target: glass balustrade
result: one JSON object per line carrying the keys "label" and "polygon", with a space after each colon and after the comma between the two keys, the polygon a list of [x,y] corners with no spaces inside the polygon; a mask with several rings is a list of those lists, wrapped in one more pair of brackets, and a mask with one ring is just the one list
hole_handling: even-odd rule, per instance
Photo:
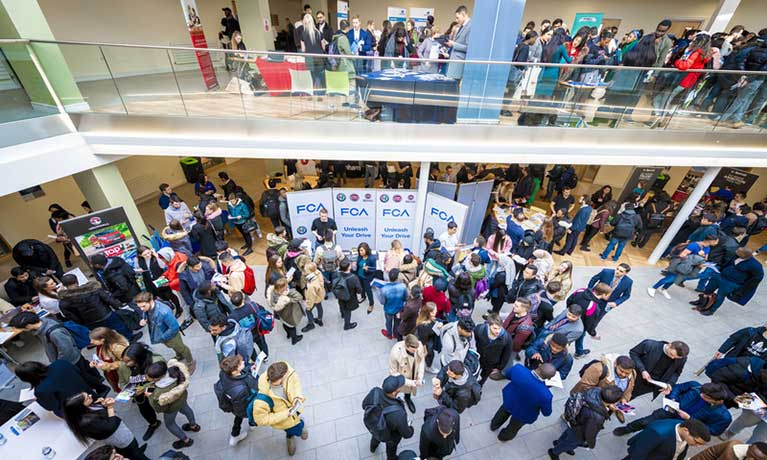
{"label": "glass balustrade", "polygon": [[33,61],[26,44],[22,43],[0,44],[0,123],[4,123],[57,114],[58,109]]}

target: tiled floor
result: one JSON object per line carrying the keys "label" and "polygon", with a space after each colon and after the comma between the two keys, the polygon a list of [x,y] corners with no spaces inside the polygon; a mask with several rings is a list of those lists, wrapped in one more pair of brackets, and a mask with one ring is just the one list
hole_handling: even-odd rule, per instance
{"label": "tiled floor", "polygon": [[[362,423],[361,400],[369,389],[380,384],[387,373],[388,352],[393,344],[378,333],[383,324],[383,316],[380,306],[369,316],[363,308],[354,312],[353,318],[360,326],[349,332],[343,332],[336,301],[325,302],[325,326],[307,333],[304,340],[295,346],[290,346],[279,326],[268,337],[272,361],[287,360],[299,372],[307,402],[304,417],[310,434],[307,441],[298,443],[297,459],[351,460],[369,458],[384,458],[383,447],[373,456],[368,449],[369,438]],[[763,316],[755,313],[767,307],[764,298],[767,289],[763,286],[750,305],[743,307],[727,302],[715,317],[703,317],[691,311],[687,301],[695,297],[692,282],[687,289],[673,287],[671,301],[646,296],[645,288],[658,278],[658,269],[638,268],[630,273],[636,283],[631,300],[608,315],[599,327],[600,341],[586,340],[594,358],[604,352],[626,352],[643,338],[683,340],[690,345],[691,355],[681,381],[692,379],[695,371],[701,367],[730,332],[738,328],[763,323]],[[203,431],[193,436],[196,444],[184,451],[195,460],[219,460],[241,458],[276,460],[286,457],[284,434],[261,426],[236,447],[229,447],[228,439],[232,416],[219,411],[212,389],[218,373],[215,357],[210,339],[196,323],[187,331],[185,339],[198,361],[198,370],[192,378],[189,400]],[[499,405],[502,383],[490,381],[485,386],[481,401],[462,415],[461,441],[452,459],[496,459],[539,460],[547,458],[545,452],[562,429],[561,415],[566,392],[555,388],[555,414],[524,428],[513,442],[500,443],[489,430],[489,420]],[[616,438],[610,432],[617,422],[611,420],[602,433],[594,450],[578,449],[576,459],[616,460],[625,454],[625,438]],[[162,426],[151,440],[147,452],[152,459],[168,448],[174,438]],[[133,406],[120,408],[121,414],[135,433],[142,434],[146,424]],[[418,411],[413,425],[420,429],[424,409],[435,404],[427,387],[415,399]],[[12,352],[20,359],[42,358],[40,347],[29,337],[26,349]],[[660,404],[646,396],[637,401],[638,413],[643,416]],[[584,285],[597,268],[576,268],[576,288]],[[585,360],[579,360],[566,382],[566,388],[572,387]],[[402,442],[400,448],[417,447],[418,430],[413,438]],[[475,310],[475,320],[486,309],[484,300]],[[156,346],[157,350],[166,356],[171,354],[164,346]],[[255,296],[261,302],[263,293],[259,291]],[[261,279],[263,271],[259,269],[256,279]]]}

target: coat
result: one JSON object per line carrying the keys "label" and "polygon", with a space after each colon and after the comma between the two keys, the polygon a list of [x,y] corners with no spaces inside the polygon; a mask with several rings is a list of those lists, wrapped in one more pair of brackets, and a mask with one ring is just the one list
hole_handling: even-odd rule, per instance
{"label": "coat", "polygon": [[504,371],[504,375],[510,382],[502,389],[503,407],[514,419],[527,424],[532,424],[538,419],[539,415],[550,416],[552,412],[552,394],[547,385],[529,370],[520,364],[516,364]]}
{"label": "coat", "polygon": [[347,301],[338,300],[339,307],[349,311],[353,311],[359,308],[359,297],[363,292],[363,290],[359,278],[351,272],[347,273],[340,272],[338,276],[344,277],[351,298]]}
{"label": "coat", "polygon": [[401,399],[388,397],[380,387],[374,387],[364,398],[362,404],[362,409],[364,410],[375,405],[381,405],[384,409],[395,405],[397,409],[386,413],[384,416],[389,440],[393,441],[412,437],[414,433],[414,429],[408,421],[408,418],[404,403]]}
{"label": "coat", "polygon": [[441,363],[444,367],[454,360],[464,361],[469,349],[475,349],[475,345],[472,337],[464,337],[459,335],[457,321],[451,323],[447,323],[441,328],[440,337],[442,345],[440,356]]}
{"label": "coat", "polygon": [[517,278],[513,283],[506,296],[505,300],[507,303],[511,303],[515,302],[517,298],[525,298],[533,294],[540,292],[543,288],[543,284],[537,277],[529,280],[522,278]]}
{"label": "coat", "polygon": [[59,307],[63,315],[68,319],[74,321],[87,327],[105,320],[111,315],[114,309],[118,309],[123,305],[101,287],[97,281],[91,281],[83,285],[60,290],[59,295]]}
{"label": "coat", "polygon": [[[425,417],[420,436],[419,446],[422,454],[426,448],[425,458],[442,458],[453,453],[456,447],[460,442],[460,415],[453,409],[440,407],[436,410],[436,414],[430,417]],[[440,433],[437,424],[437,415],[443,411],[450,411],[455,425],[452,427],[451,434],[445,437]]]}
{"label": "coat", "polygon": [[324,300],[326,293],[324,282],[324,278],[321,272],[318,270],[314,272],[306,274],[306,288],[304,293],[306,302],[306,308],[309,310],[313,309],[315,305],[319,304]]}
{"label": "coat", "polygon": [[704,423],[708,428],[712,436],[717,436],[723,433],[730,424],[732,420],[731,416],[727,408],[722,404],[713,406],[703,402],[700,396],[702,386],[699,382],[693,381],[686,382],[674,385],[671,392],[666,398],[679,401],[680,409],[688,413],[691,417]]}
{"label": "coat", "polygon": [[[613,302],[619,305],[625,302],[630,298],[633,285],[633,280],[628,275],[624,275],[613,289],[607,302]],[[588,284],[588,289],[593,289],[596,284],[600,282],[607,284],[608,286],[612,286],[615,274],[615,269],[603,269],[591,278]]]}
{"label": "coat", "polygon": [[[559,373],[562,380],[565,380],[571,371],[574,361],[573,357],[566,348],[558,354],[553,354],[548,340],[543,339],[538,339],[530,346],[525,350],[526,366],[529,368],[537,368],[537,365],[544,363],[549,363],[553,365]],[[530,358],[538,352],[541,356],[541,363],[532,362]]]}
{"label": "coat", "polygon": [[[199,287],[199,283],[196,282],[186,264],[185,262],[177,267],[177,273],[180,293],[186,304],[190,306],[194,304],[194,293]],[[215,267],[206,261],[201,259],[202,265],[202,270],[204,274],[204,279],[210,281],[215,273]]]}
{"label": "coat", "polygon": [[[652,374],[655,367],[664,353],[664,347],[668,342],[649,339],[645,339],[630,350],[629,355],[635,363],[636,367],[636,371],[639,376],[644,370]],[[673,386],[677,381],[686,363],[687,357],[674,360],[663,375],[654,377],[655,379],[666,383]],[[643,385],[650,385],[652,384],[639,382]],[[659,389],[653,393],[657,396]]]}
{"label": "coat", "polygon": [[11,276],[5,284],[5,291],[11,303],[15,306],[20,306],[26,303],[30,303],[33,297],[37,296],[38,294],[35,290],[32,283],[33,279],[31,275],[26,282],[22,283]]}
{"label": "coat", "polygon": [[70,332],[62,325],[56,321],[50,318],[42,318],[42,324],[35,334],[39,337],[44,347],[47,358],[51,362],[60,359],[76,365],[82,357],[81,352]]}
{"label": "coat", "polygon": [[753,256],[736,264],[737,260],[723,269],[720,274],[724,279],[739,285],[738,289],[728,295],[729,299],[741,305],[746,305],[755,294],[758,286],[764,277],[764,272],[763,267],[760,261]]}
{"label": "coat", "polygon": [[217,289],[214,298],[209,298],[204,296],[197,290],[193,293],[194,303],[191,307],[192,314],[204,330],[209,331],[211,323],[216,320],[225,321],[228,314],[234,310],[234,306],[230,303],[219,289]]}
{"label": "coat", "polygon": [[194,223],[190,232],[190,238],[199,244],[199,253],[204,256],[209,257],[216,257],[216,242],[218,241],[215,229],[212,224],[206,225],[208,226],[198,223]]}
{"label": "coat", "polygon": [[547,279],[547,283],[553,281],[558,281],[561,283],[561,287],[560,291],[552,295],[553,300],[556,300],[557,302],[565,300],[572,288],[572,278],[571,273],[565,274],[561,274],[559,271],[559,267],[555,267],[548,275]]}
{"label": "coat", "polygon": [[105,268],[97,273],[97,277],[99,278],[105,288],[123,304],[132,302],[134,297],[141,291],[136,281],[136,275],[132,267],[123,259],[119,257],[109,257]]}
{"label": "coat", "polygon": [[[615,361],[619,355],[616,353],[609,353],[604,355],[599,359],[587,364],[580,379],[571,390],[570,394],[579,393],[591,388],[598,387],[606,387],[615,384]],[[632,370],[626,389],[624,390],[622,399],[629,401],[632,399],[632,394],[637,375],[636,370]]]}
{"label": "coat", "polygon": [[233,376],[222,371],[219,372],[219,380],[214,386],[214,391],[219,402],[219,407],[224,406],[230,408],[230,412],[236,416],[244,419],[248,418],[247,409],[249,403],[252,397],[258,390],[258,382],[249,371],[237,376]]}
{"label": "coat", "polygon": [[763,393],[767,389],[765,385],[761,383],[760,375],[765,366],[765,362],[758,358],[753,358],[743,357],[741,358],[727,358],[711,362],[706,368],[706,373],[710,378],[712,382],[725,385],[732,394],[732,397],[746,393],[753,392]]}
{"label": "coat", "polygon": [[159,381],[152,384],[153,390],[148,397],[150,404],[155,411],[161,413],[172,413],[179,412],[188,400],[188,389],[190,382],[190,375],[186,365],[175,359],[170,359],[167,364],[168,368],[175,367],[179,368],[184,377],[184,381],[180,383],[176,381],[165,387],[158,386]]}
{"label": "coat", "polygon": [[356,49],[358,55],[363,56],[368,55],[366,54],[372,50],[374,39],[368,31],[364,29],[360,28],[359,33],[359,41],[364,42],[360,46],[358,41],[355,45],[355,33],[354,29],[350,29],[346,34],[347,39],[350,46],[350,55],[351,53],[351,48],[353,45]]}
{"label": "coat", "polygon": [[733,446],[745,443],[737,440],[730,440],[713,445],[700,452],[691,458],[691,460],[740,460],[733,451]]}
{"label": "coat", "polygon": [[767,328],[763,327],[747,327],[739,330],[730,335],[724,343],[719,347],[718,352],[725,354],[725,357],[729,358],[733,358],[750,356],[746,349],[753,336],[762,336]]}
{"label": "coat", "polygon": [[627,441],[628,447],[628,454],[623,460],[684,460],[688,450],[686,446],[681,454],[675,459],[674,454],[676,450],[676,428],[681,422],[675,418],[668,420],[659,420],[645,427],[642,431],[635,435]]}
{"label": "coat", "polygon": [[481,385],[477,382],[476,377],[467,371],[456,379],[450,378],[447,374],[447,367],[441,368],[436,377],[440,382],[442,391],[440,395],[437,399],[440,405],[456,410],[459,413],[463,413],[465,409],[477,403],[481,396]]}
{"label": "coat", "polygon": [[591,336],[596,336],[596,329],[599,323],[604,316],[606,304],[604,301],[597,298],[591,289],[578,289],[571,295],[567,299],[566,303],[567,307],[576,304],[582,307],[583,311],[581,318],[584,326],[584,330]]}
{"label": "coat", "polygon": [[63,360],[55,360],[48,367],[47,374],[41,383],[34,388],[34,392],[37,402],[44,408],[55,413],[58,416],[63,418],[63,407],[65,400],[76,394],[84,392],[94,395],[94,391],[86,382],[81,373],[75,365]]}
{"label": "coat", "polygon": [[476,325],[474,331],[474,335],[477,351],[480,356],[480,367],[486,371],[493,369],[501,370],[505,368],[511,356],[512,348],[512,335],[507,333],[505,329],[501,329],[501,332],[496,339],[491,340],[489,336],[489,327],[487,323]]}
{"label": "coat", "polygon": [[[554,67],[547,67],[542,69],[536,86],[535,95],[538,96],[552,96],[558,83],[560,68]],[[564,62],[568,63],[572,62],[573,58],[569,56],[567,49],[564,45],[560,45],[552,55],[548,63],[554,63],[556,64]]]}
{"label": "coat", "polygon": [[285,294],[279,294],[275,291],[274,286],[269,286],[266,293],[266,298],[274,313],[278,315],[280,320],[288,327],[296,327],[301,321],[304,315],[304,311],[302,306],[303,300],[300,293],[293,289],[289,289]]}
{"label": "coat", "polygon": [[609,418],[610,412],[601,399],[601,388],[592,388],[584,392],[584,404],[577,416],[572,428],[581,442],[590,449],[594,448],[596,444],[596,438],[599,432],[603,429],[605,421]]}
{"label": "coat", "polygon": [[[347,37],[343,32],[338,30],[331,40],[332,43],[336,43],[338,54],[345,55],[352,55],[351,46]],[[349,59],[345,58],[332,58],[338,61],[336,71],[346,72],[352,78],[355,74],[355,70],[353,62]]]}
{"label": "coat", "polygon": [[187,231],[176,231],[166,226],[161,232],[161,237],[166,240],[172,249],[176,252],[183,252],[189,255],[193,255],[191,240]]}
{"label": "coat", "polygon": [[562,321],[566,317],[567,309],[565,309],[558,315],[548,323],[538,335],[538,339],[544,338],[556,332],[560,332],[565,334],[567,338],[568,344],[573,342],[583,334],[584,330],[584,325],[583,321],[579,320],[573,322],[567,321],[558,328],[554,330],[554,326]]}
{"label": "coat", "polygon": [[450,55],[450,62],[449,62],[446,76],[449,78],[459,79],[463,77],[464,64],[458,61],[466,60],[472,25],[471,19],[467,23],[460,27],[454,38],[454,43]]}
{"label": "coat", "polygon": [[250,215],[250,211],[244,201],[238,198],[235,204],[227,203],[228,212],[230,217],[240,217],[238,218],[230,219],[231,222],[236,225],[240,225],[244,224],[247,219]]}
{"label": "coat", "polygon": [[401,392],[415,396],[417,393],[417,387],[416,383],[420,383],[423,380],[425,368],[425,359],[427,352],[426,347],[421,343],[415,354],[411,356],[407,353],[404,340],[398,342],[393,346],[389,356],[389,375],[401,375],[406,378],[406,382]]}
{"label": "coat", "polygon": [[400,320],[397,332],[403,337],[416,331],[416,324],[421,307],[424,301],[420,298],[415,299],[410,297],[406,302],[404,307],[400,314]]}
{"label": "coat", "polygon": [[521,317],[516,317],[512,311],[504,320],[503,327],[510,338],[512,351],[518,353],[523,349],[528,340],[534,332],[535,328],[533,321],[532,313]]}
{"label": "coat", "polygon": [[252,410],[252,417],[258,426],[269,426],[276,430],[285,430],[293,427],[300,423],[301,420],[299,411],[292,416],[288,413],[295,399],[304,397],[299,377],[295,370],[289,364],[287,373],[283,379],[281,385],[286,398],[279,396],[273,392],[266,372],[262,373],[258,380],[258,392],[272,399],[274,406],[270,409],[268,403],[259,399],[254,400]]}
{"label": "coat", "polygon": [[151,344],[165,343],[174,338],[179,332],[179,325],[170,307],[158,299],[154,299],[154,308],[148,313],[147,322],[149,332],[149,336]]}

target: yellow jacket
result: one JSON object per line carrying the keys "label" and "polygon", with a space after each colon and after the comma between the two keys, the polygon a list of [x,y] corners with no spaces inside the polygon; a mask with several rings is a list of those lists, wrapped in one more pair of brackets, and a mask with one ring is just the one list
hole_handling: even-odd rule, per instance
{"label": "yellow jacket", "polygon": [[288,364],[288,371],[282,382],[282,386],[287,397],[287,399],[281,397],[274,393],[268,380],[266,372],[262,373],[258,380],[258,392],[266,395],[271,398],[274,404],[271,410],[266,402],[256,399],[253,405],[253,418],[258,426],[270,426],[275,429],[281,430],[285,430],[293,427],[301,421],[299,412],[292,416],[289,415],[289,411],[293,404],[294,398],[303,398],[302,390],[298,374]]}
{"label": "yellow jacket", "polygon": [[306,307],[307,311],[313,309],[316,304],[320,303],[324,300],[326,293],[324,285],[324,278],[321,272],[318,270],[314,272],[306,274],[306,288],[305,293]]}

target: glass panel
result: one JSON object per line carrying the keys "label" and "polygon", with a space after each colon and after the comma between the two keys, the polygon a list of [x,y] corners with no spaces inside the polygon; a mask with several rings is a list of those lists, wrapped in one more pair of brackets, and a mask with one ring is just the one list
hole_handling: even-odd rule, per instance
{"label": "glass panel", "polygon": [[25,44],[3,44],[0,48],[0,123],[15,121],[49,115],[58,113],[55,103],[30,57]]}

